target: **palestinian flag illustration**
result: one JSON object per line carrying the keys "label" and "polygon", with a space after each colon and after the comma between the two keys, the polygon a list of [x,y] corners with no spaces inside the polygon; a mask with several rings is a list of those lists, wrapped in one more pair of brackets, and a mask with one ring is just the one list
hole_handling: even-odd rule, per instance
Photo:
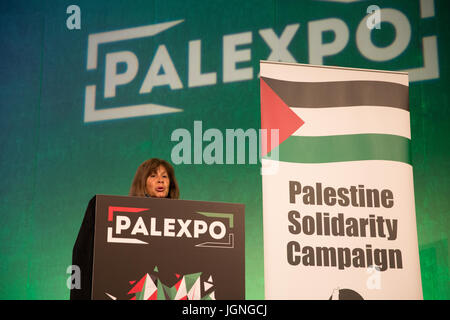
{"label": "palestinian flag illustration", "polygon": [[[308,77],[303,70],[305,82],[284,80],[272,75],[273,77],[261,75],[261,117],[262,129],[280,129],[280,145],[271,146],[268,138],[268,151],[278,147],[281,161],[304,163],[319,163],[362,160],[390,160],[410,163],[409,154],[410,132],[408,88],[407,77],[406,82],[395,82],[359,80],[307,82]],[[307,150],[308,152],[296,152],[299,150]]]}
{"label": "palestinian flag illustration", "polygon": [[[330,290],[337,287],[346,287],[360,293],[367,299],[422,299],[414,200],[413,173],[410,154],[411,132],[410,127],[408,73],[260,61],[261,129],[267,130],[267,149],[262,148],[262,168],[273,168],[268,171],[262,170],[265,276],[266,299],[328,299]],[[371,270],[382,273],[382,290],[370,289],[368,282]],[[274,130],[278,130],[278,140],[272,137]]]}

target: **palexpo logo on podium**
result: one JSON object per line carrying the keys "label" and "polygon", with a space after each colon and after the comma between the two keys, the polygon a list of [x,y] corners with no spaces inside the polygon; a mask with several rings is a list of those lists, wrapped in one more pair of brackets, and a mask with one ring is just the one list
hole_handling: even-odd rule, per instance
{"label": "palexpo logo on podium", "polygon": [[[414,35],[410,18],[402,10],[394,8],[381,8],[371,15],[365,8],[360,12],[361,20],[355,30],[350,30],[349,24],[340,17],[331,17],[310,21],[303,21],[286,25],[281,33],[277,34],[273,28],[266,28],[223,35],[220,39],[199,39],[189,40],[187,44],[169,42],[153,45],[158,40],[153,37],[169,30],[179,32],[177,28],[186,24],[184,19],[136,27],[90,34],[88,38],[87,59],[87,72],[103,71],[103,52],[99,47],[105,49],[103,83],[89,84],[85,86],[84,112],[84,123],[90,122],[183,112],[183,106],[166,106],[167,101],[156,101],[152,97],[149,102],[142,103],[144,98],[156,88],[165,87],[172,91],[199,87],[223,85],[235,82],[255,80],[259,75],[254,66],[261,60],[280,61],[294,63],[299,62],[317,65],[322,65],[326,57],[342,54],[359,55],[369,62],[380,63],[388,62],[411,50],[417,50],[415,54],[422,57],[422,64],[403,71],[408,72],[410,82],[439,79],[438,35],[417,36],[421,39],[421,46],[410,45]],[[372,32],[380,28],[370,28],[370,22],[375,18],[379,18],[378,25],[383,29],[383,22],[393,25],[393,39],[389,45],[381,47],[376,45],[372,39]],[[432,19],[435,15],[435,7],[434,0],[418,0],[420,7],[420,19]],[[116,92],[124,89],[135,90],[137,84],[136,101],[124,106]],[[308,54],[304,56],[289,49],[289,45],[299,41],[307,42]],[[252,50],[262,41],[270,51],[269,56],[257,56]],[[206,52],[202,47],[202,42],[219,44],[220,52]],[[172,59],[174,47],[187,51],[187,59]],[[215,69],[201,70],[205,60],[209,61],[218,57],[222,60],[213,60]],[[153,41],[141,43],[145,50],[137,53],[134,41],[148,41],[149,37]],[[356,1],[332,0],[341,4],[344,11]],[[334,40],[330,42],[324,39],[324,33],[334,33]],[[143,52],[149,53],[154,57],[150,61],[142,56]],[[302,39],[299,30],[307,30],[307,39]],[[186,79],[180,78],[179,70],[186,70]],[[100,91],[104,91],[102,97],[96,97]],[[358,51],[349,52],[354,46]],[[356,41],[353,46],[349,41]]]}
{"label": "palexpo logo on podium", "polygon": [[109,206],[107,218],[107,243],[138,244],[146,245],[151,244],[152,238],[158,237],[187,239],[185,238],[198,239],[198,243],[194,247],[234,248],[233,217],[233,213],[195,212],[199,218],[197,219],[183,219],[166,217],[160,218],[151,215],[151,210],[148,208],[122,207]]}

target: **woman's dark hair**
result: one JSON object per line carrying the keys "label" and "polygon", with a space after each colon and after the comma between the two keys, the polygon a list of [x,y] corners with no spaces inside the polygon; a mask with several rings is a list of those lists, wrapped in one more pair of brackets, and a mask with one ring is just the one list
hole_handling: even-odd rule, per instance
{"label": "woman's dark hair", "polygon": [[179,189],[178,184],[176,180],[174,170],[171,164],[165,160],[156,158],[152,158],[144,162],[138,167],[135,175],[129,192],[129,196],[146,196],[146,181],[149,175],[156,173],[159,166],[163,166],[166,170],[168,174],[170,182],[169,188],[169,192],[167,198],[175,199],[179,199]]}

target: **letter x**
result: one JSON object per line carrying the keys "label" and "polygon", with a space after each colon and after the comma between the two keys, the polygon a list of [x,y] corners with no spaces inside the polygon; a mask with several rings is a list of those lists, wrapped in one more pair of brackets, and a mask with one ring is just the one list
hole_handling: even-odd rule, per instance
{"label": "letter x", "polygon": [[294,24],[286,26],[279,39],[271,28],[260,30],[259,33],[266,43],[271,49],[271,52],[267,60],[289,62],[296,62],[295,58],[292,55],[287,48],[299,28],[300,24]]}
{"label": "letter x", "polygon": [[192,237],[190,233],[187,228],[191,222],[191,220],[186,220],[186,222],[182,222],[184,221],[180,219],[177,219],[178,223],[179,223],[181,228],[177,234],[177,237],[181,237],[183,234],[184,232],[186,235],[186,237],[190,238]]}

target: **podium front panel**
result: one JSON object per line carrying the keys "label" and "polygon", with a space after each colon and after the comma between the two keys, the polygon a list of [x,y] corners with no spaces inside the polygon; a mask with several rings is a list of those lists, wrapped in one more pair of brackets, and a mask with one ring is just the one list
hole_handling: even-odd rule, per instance
{"label": "podium front panel", "polygon": [[90,297],[93,299],[174,300],[245,299],[245,250],[244,227],[244,205],[240,204],[134,197],[96,195],[92,266],[92,273]]}

